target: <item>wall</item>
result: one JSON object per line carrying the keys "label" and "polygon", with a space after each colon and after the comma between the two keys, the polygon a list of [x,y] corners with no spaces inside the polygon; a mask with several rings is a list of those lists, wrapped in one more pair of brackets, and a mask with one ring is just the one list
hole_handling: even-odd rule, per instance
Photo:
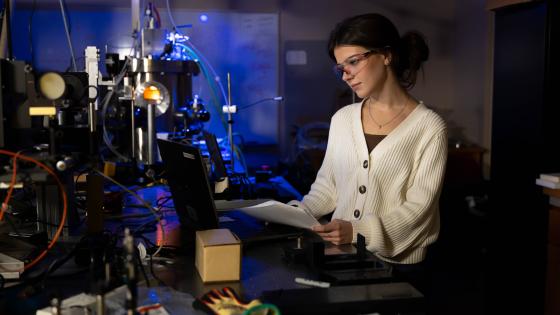
{"label": "wall", "polygon": [[[315,2],[314,10],[310,8],[309,1],[285,1],[281,18],[282,23],[281,30],[284,42],[295,41],[309,42],[320,41],[324,48],[320,55],[314,57],[327,59],[326,54],[326,43],[329,32],[335,24],[345,17],[366,12],[378,12],[385,15],[395,23],[401,33],[413,29],[421,31],[428,39],[431,50],[430,62],[425,65],[425,80],[420,80],[412,92],[425,103],[444,111],[452,106],[454,88],[441,88],[445,85],[453,85],[452,66],[452,50],[450,46],[453,36],[453,4],[436,5],[433,11],[424,9],[425,7],[403,1],[353,1],[351,6],[347,1],[329,1],[328,7]],[[300,109],[297,102],[286,102],[286,125],[304,123],[305,116],[294,117],[294,111],[299,115],[310,114],[308,120],[328,120],[339,105],[338,97],[344,97],[343,91],[349,91],[338,86],[337,94],[324,95],[325,91],[323,81],[334,80],[333,76],[321,73],[321,81],[313,82],[306,86],[306,92],[316,101],[310,100],[305,103],[305,110]]]}
{"label": "wall", "polygon": [[[482,83],[481,85],[470,84],[484,77],[484,68],[480,66],[484,64],[484,51],[479,47],[486,42],[480,42],[480,39],[474,34],[480,34],[484,33],[486,19],[480,17],[480,12],[484,12],[481,8],[477,7],[478,2],[482,3],[484,1],[478,0],[468,2],[459,2],[456,8],[456,24],[453,54],[455,56],[454,69],[455,84],[457,93],[454,96],[453,102],[455,105],[451,114],[453,121],[462,116],[463,122],[461,133],[465,136],[472,139],[481,139],[482,125],[483,121],[477,118],[481,116],[483,104],[482,105],[483,95]],[[471,126],[468,130],[463,126]],[[467,95],[471,97],[464,97]]]}
{"label": "wall", "polygon": [[[326,55],[326,47],[321,52],[320,47],[325,47],[328,34],[334,25],[345,17],[366,12],[379,12],[393,20],[401,33],[413,29],[420,31],[427,37],[431,52],[430,60],[425,64],[424,77],[420,78],[412,93],[442,114],[448,123],[452,140],[466,144],[476,144],[490,150],[491,115],[492,33],[493,14],[485,9],[485,0],[462,0],[448,1],[426,0],[421,1],[389,0],[376,1],[358,0],[349,1],[337,0],[324,1],[310,0],[259,1],[257,6],[254,1],[229,1],[235,5],[224,4],[224,8],[242,10],[280,10],[281,64],[280,71],[284,80],[281,89],[287,98],[281,113],[281,133],[284,137],[284,149],[290,149],[292,126],[314,121],[327,121],[339,106],[339,99],[343,93],[330,74],[330,60]],[[286,50],[296,50],[298,46],[307,51],[308,64],[304,66],[287,66],[285,62]],[[305,85],[296,90],[287,90],[291,83],[286,81],[295,70]],[[329,68],[321,70],[321,65]]]}
{"label": "wall", "polygon": [[[193,92],[201,97],[213,119],[207,125],[207,129],[221,137],[225,137],[227,128],[225,120],[218,119],[222,114],[222,105],[227,104],[227,74],[231,73],[232,83],[232,102],[240,107],[278,95],[278,13],[247,13],[232,11],[204,11],[180,9],[173,9],[173,15],[177,24],[189,23],[193,27],[181,29],[189,36],[196,47],[202,51],[201,58],[210,62],[216,74],[210,72],[207,80],[203,73],[193,78]],[[14,52],[16,59],[29,60],[35,58],[32,63],[39,73],[43,71],[71,71],[70,55],[59,8],[54,7],[34,9],[28,8],[20,8],[14,13],[13,34],[16,41]],[[100,57],[103,61],[105,52],[120,53],[121,57],[132,53],[131,20],[130,9],[115,7],[104,9],[100,7],[70,7],[67,13],[78,70],[82,70],[84,65],[83,53],[86,46],[97,46],[101,52]],[[234,132],[242,136],[244,141],[257,143],[274,144],[278,143],[278,110],[272,101],[240,111],[235,116]],[[165,10],[160,12],[163,28],[171,29],[171,24]],[[30,17],[33,12],[32,39],[34,52],[31,53],[28,27]],[[222,88],[213,88],[213,94],[208,81],[218,81],[222,83]],[[184,105],[184,100],[174,99],[175,109]],[[208,20],[203,22],[198,18],[202,12],[208,13]],[[170,120],[160,116],[158,125],[164,126],[161,120]],[[104,63],[100,62],[100,71],[105,72]],[[171,128],[163,128],[157,131],[170,131]],[[265,125],[261,122],[270,119]],[[176,95],[172,89],[171,95]]]}
{"label": "wall", "polygon": [[[449,124],[451,138],[464,142],[477,144],[489,149],[490,144],[491,70],[492,13],[485,11],[483,0],[461,0],[449,1],[427,0],[422,1],[388,0],[371,1],[363,0],[305,0],[264,0],[258,1],[238,0],[185,1],[171,0],[171,7],[175,9],[183,8],[198,10],[230,10],[244,12],[275,12],[279,14],[280,31],[279,92],[286,97],[285,103],[278,105],[279,135],[282,155],[286,156],[291,146],[291,132],[293,126],[299,126],[312,121],[327,121],[339,106],[340,94],[344,94],[343,88],[334,81],[334,77],[327,74],[330,70],[330,62],[320,47],[325,45],[328,34],[334,25],[345,17],[366,12],[379,12],[392,19],[401,32],[412,29],[420,30],[427,38],[431,51],[430,60],[425,64],[424,78],[420,78],[412,93],[442,114]],[[112,1],[106,0],[93,1],[83,0],[73,0],[69,6],[84,7],[96,6],[105,7],[127,7],[131,2],[123,0]],[[287,50],[309,50],[307,57],[309,64],[296,67],[285,66],[285,55]],[[308,83],[295,90],[288,90],[289,83],[285,81],[288,76]],[[155,1],[165,15],[165,0]],[[42,5],[56,6],[56,0],[45,0]],[[20,5],[28,7],[32,0],[22,0]],[[329,69],[321,70],[324,65]]]}
{"label": "wall", "polygon": [[[462,128],[461,133],[464,138],[489,150],[491,145],[492,80],[493,50],[493,14],[485,9],[486,0],[472,0],[470,1],[456,1],[455,15],[456,19],[456,37],[454,51],[455,67],[454,71],[456,78],[455,87],[456,93],[453,101],[454,105],[450,120],[456,122]],[[485,157],[485,175],[489,176],[488,166],[490,159],[489,153]]]}

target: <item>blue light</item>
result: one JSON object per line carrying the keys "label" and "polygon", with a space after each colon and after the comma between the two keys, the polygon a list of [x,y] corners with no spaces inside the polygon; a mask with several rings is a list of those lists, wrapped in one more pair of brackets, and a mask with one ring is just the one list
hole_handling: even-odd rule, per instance
{"label": "blue light", "polygon": [[205,14],[201,14],[199,18],[201,22],[207,22],[208,20],[208,16]]}

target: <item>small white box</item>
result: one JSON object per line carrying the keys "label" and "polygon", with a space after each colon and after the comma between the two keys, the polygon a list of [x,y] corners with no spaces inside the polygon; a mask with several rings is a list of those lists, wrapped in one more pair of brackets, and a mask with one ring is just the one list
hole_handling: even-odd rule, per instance
{"label": "small white box", "polygon": [[6,279],[18,279],[24,267],[24,263],[21,261],[10,256],[0,253],[0,274]]}

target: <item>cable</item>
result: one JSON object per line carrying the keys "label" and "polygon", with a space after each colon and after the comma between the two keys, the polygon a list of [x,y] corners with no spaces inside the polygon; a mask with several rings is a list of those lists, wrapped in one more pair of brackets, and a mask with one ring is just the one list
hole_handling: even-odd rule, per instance
{"label": "cable", "polygon": [[128,219],[143,218],[151,216],[153,216],[153,213],[151,212],[147,213],[137,214],[124,215],[112,216],[110,216],[105,217],[105,219],[110,220],[119,220]]}
{"label": "cable", "polygon": [[45,287],[45,283],[49,275],[67,262],[70,258],[74,256],[77,250],[78,245],[76,245],[66,256],[61,259],[56,259],[50,264],[42,277],[41,283],[41,287],[44,288]]}
{"label": "cable", "polygon": [[277,97],[271,97],[262,99],[244,106],[240,107],[239,107],[238,111],[240,111],[251,107],[258,104],[269,101],[282,101],[284,97],[280,96],[275,96]]}
{"label": "cable", "polygon": [[[213,90],[211,82],[210,76],[206,67],[207,66],[213,76],[214,80],[213,81],[218,87],[221,92],[224,102],[229,98],[226,95],[225,90],[219,79],[219,77],[212,66],[205,57],[195,46],[194,44],[187,39],[184,46],[188,51],[192,55],[199,60],[198,64],[200,65],[201,71],[209,83],[210,89],[212,93],[215,100],[216,109],[218,113],[222,113],[222,109],[218,99]],[[175,31],[180,34],[179,28],[178,28],[172,15],[171,8],[168,0],[166,0],[166,5],[169,19]],[[241,151],[234,143],[233,146],[234,148],[232,153],[232,159],[236,154],[238,158],[241,158]],[[224,115],[220,115],[221,120],[224,128],[227,133],[228,127]],[[248,171],[244,164],[244,169],[247,174]],[[278,96],[272,99],[277,100]],[[233,167],[231,171],[234,171]]]}
{"label": "cable", "polygon": [[[112,144],[107,131],[105,118],[107,111],[108,105],[114,93],[114,88],[106,94],[101,102],[102,104],[102,111],[101,116],[103,135],[103,140],[104,142],[112,153],[125,162],[131,161],[130,159],[121,154],[117,150]],[[115,78],[114,87],[118,86],[126,74],[129,63],[131,59],[130,58],[126,58],[125,62],[120,72]],[[136,51],[139,44],[139,37],[137,32],[134,32],[130,35],[133,39],[132,45],[128,55],[128,57],[134,57]],[[143,24],[144,15],[141,15],[139,23],[140,28]],[[144,1],[141,1],[140,6],[143,7],[144,5]]]}
{"label": "cable", "polygon": [[[215,90],[214,85],[217,85],[220,90],[225,103],[228,100],[223,86],[219,80],[219,77],[209,62],[187,38],[184,42],[187,44],[175,43],[184,49],[192,58],[198,64],[201,71],[208,84],[214,103],[215,110],[219,113],[222,113],[222,108],[221,103],[217,95],[218,94]],[[170,20],[176,32],[180,34],[180,33],[173,19],[170,8],[169,1],[167,0],[167,9]],[[219,116],[225,131],[228,132],[229,128],[226,118],[223,114],[219,115]],[[235,144],[232,144],[233,149],[231,153],[232,154],[232,158],[236,156],[240,158],[240,150],[235,148]],[[212,82],[211,76],[208,70],[209,69],[215,78]],[[247,171],[246,166],[243,166],[246,173]]]}
{"label": "cable", "polygon": [[[211,83],[209,73],[208,75],[208,70],[204,67],[204,63],[198,62],[199,66],[200,64],[201,71],[206,79],[211,91],[212,97],[215,101],[214,101],[217,113],[222,113],[222,109],[215,91]],[[224,114],[219,116],[225,131],[229,134],[229,125]],[[233,143],[232,148],[233,146],[233,152],[231,152],[233,158],[237,154],[238,159],[241,159],[240,153],[240,149]],[[227,98],[223,89],[223,87],[220,83],[218,84],[222,91],[224,99],[227,100]],[[186,46],[184,46],[188,51],[197,56],[196,52],[190,48]],[[245,172],[247,172],[246,167],[244,166]],[[211,67],[208,62],[206,62],[210,67]],[[232,165],[232,172],[234,169]],[[191,47],[194,48],[190,43]],[[214,71],[213,69],[210,70]]]}
{"label": "cable", "polygon": [[[109,138],[107,129],[106,124],[106,119],[105,119],[108,107],[109,102],[112,97],[114,93],[114,89],[106,94],[102,101],[102,111],[101,116],[102,121],[103,137],[104,142],[107,146],[111,152],[127,163],[130,159],[119,153],[116,149],[112,144]],[[116,87],[124,77],[126,73],[126,69],[130,61],[130,58],[126,58],[125,62],[121,71],[117,76],[115,82]],[[133,48],[131,48],[131,53],[135,46],[133,43]]]}
{"label": "cable", "polygon": [[33,43],[32,24],[33,18],[36,8],[36,1],[38,0],[33,0],[32,5],[28,26],[28,36],[30,49],[31,61],[31,66],[33,67],[35,66],[34,59]]}
{"label": "cable", "polygon": [[34,259],[28,264],[24,266],[24,271],[29,269],[40,261],[54,245],[57,241],[64,227],[66,220],[68,208],[68,203],[66,191],[62,183],[59,178],[53,170],[41,162],[30,157],[13,152],[5,150],[0,149],[0,154],[11,156],[14,158],[14,164],[16,159],[20,159],[31,162],[35,164],[41,168],[49,173],[55,180],[59,188],[62,195],[63,203],[63,211],[60,223],[51,241],[45,250],[44,250]]}
{"label": "cable", "polygon": [[143,235],[139,235],[138,237],[142,239],[145,243],[146,244],[147,244],[151,247],[157,247],[157,245],[149,239]]}
{"label": "cable", "polygon": [[63,20],[65,31],[66,36],[72,60],[73,71],[75,72],[79,71],[77,69],[76,59],[74,53],[74,51],[71,40],[69,28],[66,13],[64,8],[64,4],[63,1],[65,0],[59,0],[60,8]]}
{"label": "cable", "polygon": [[8,0],[4,1],[4,18],[6,22],[6,30],[2,31],[6,31],[7,37],[7,59],[11,60],[12,58],[13,60],[13,48],[11,30],[12,29],[11,24],[11,15],[12,11],[11,6],[11,1]]}
{"label": "cable", "polygon": [[162,222],[160,216],[154,208],[150,205],[141,197],[137,194],[112,178],[99,171],[100,170],[93,169],[93,171],[120,187],[127,192],[131,194],[135,197],[147,208],[152,212],[156,219],[156,220],[160,226],[162,235],[162,240],[159,245],[158,249],[156,251],[153,255],[156,256],[162,249],[166,239],[165,230]]}
{"label": "cable", "polygon": [[[236,145],[234,147],[234,153],[231,154],[237,154],[237,159],[241,164],[244,170],[245,176],[249,177],[247,164],[246,163],[245,157],[240,148]],[[235,173],[235,171],[232,167],[232,172]]]}
{"label": "cable", "polygon": [[275,315],[279,315],[281,314],[280,310],[276,305],[272,304],[264,303],[265,304],[260,304],[252,307],[249,309],[245,310],[242,314],[243,315],[266,314]]}
{"label": "cable", "polygon": [[[218,81],[219,77],[216,73],[211,65],[208,61],[192,43],[187,39],[186,42],[190,49],[198,59],[202,60],[209,68],[211,72],[214,76],[214,80],[220,89],[224,100],[228,100],[223,86],[219,80]],[[174,20],[172,14],[170,5],[168,0],[166,0],[166,5],[169,18],[172,25],[176,33],[180,33],[179,29]]]}
{"label": "cable", "polygon": [[176,29],[176,24],[173,18],[170,8],[169,0],[166,0],[166,3],[168,15],[171,23],[174,28]]}
{"label": "cable", "polygon": [[157,219],[155,220],[151,220],[143,223],[136,227],[131,233],[134,237],[135,236],[146,233],[155,232],[157,231],[157,228],[152,225],[155,223],[157,223]]}
{"label": "cable", "polygon": [[159,11],[156,6],[157,5],[153,4],[153,8],[156,18],[156,23],[155,28],[159,29],[160,27],[161,29],[161,19]]}
{"label": "cable", "polygon": [[14,223],[11,221],[10,216],[11,215],[6,215],[5,219],[12,228],[15,233],[20,237],[22,237],[22,235]]}
{"label": "cable", "polygon": [[140,256],[138,249],[135,250],[135,255],[141,271],[144,278],[146,282],[147,287],[150,288],[151,286],[149,279],[145,270],[144,266],[142,262],[142,258]]}
{"label": "cable", "polygon": [[156,206],[159,208],[163,208],[172,198],[172,196],[170,195],[166,196],[159,197],[156,201]]}
{"label": "cable", "polygon": [[[216,80],[212,81],[209,73],[207,67],[206,69],[205,62],[211,69],[211,67],[206,59],[198,54],[192,47],[192,43],[189,43],[190,46],[181,43],[177,43],[178,46],[186,50],[189,55],[197,64],[210,89],[211,98],[214,102],[215,109],[218,113],[222,113],[222,102],[218,99],[219,92],[216,91],[215,87],[216,83],[220,89],[225,102],[227,98],[224,90],[220,83]],[[219,115],[220,119],[225,130],[227,130],[227,122],[224,115]],[[212,70],[214,73],[215,78],[218,78],[213,69]]]}
{"label": "cable", "polygon": [[153,268],[153,256],[155,255],[149,255],[149,263],[150,271],[152,275],[153,278],[157,280],[159,285],[161,285],[166,286],[165,282],[164,282],[157,276],[156,275]]}
{"label": "cable", "polygon": [[228,100],[226,95],[225,90],[219,79],[219,77],[212,66],[206,58],[190,41],[186,41],[186,42],[190,47],[204,63],[206,65],[207,65],[211,72],[214,76],[214,80],[220,89],[221,92],[224,99],[224,100]]}

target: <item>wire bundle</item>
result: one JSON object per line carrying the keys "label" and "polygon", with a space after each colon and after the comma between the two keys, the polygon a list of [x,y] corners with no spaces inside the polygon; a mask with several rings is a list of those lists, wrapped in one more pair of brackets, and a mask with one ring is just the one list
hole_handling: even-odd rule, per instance
{"label": "wire bundle", "polygon": [[39,161],[19,153],[9,151],[0,149],[0,154],[12,157],[13,163],[12,176],[6,197],[2,205],[0,212],[0,221],[2,220],[16,183],[17,175],[17,160],[19,159],[34,163],[36,165],[51,175],[55,180],[59,188],[59,190],[62,196],[63,206],[61,220],[57,229],[51,241],[45,249],[35,258],[29,263],[25,265],[23,271],[27,270],[35,265],[44,258],[47,253],[56,243],[64,227],[66,221],[68,206],[67,194],[61,181],[55,172],[51,168]]}

